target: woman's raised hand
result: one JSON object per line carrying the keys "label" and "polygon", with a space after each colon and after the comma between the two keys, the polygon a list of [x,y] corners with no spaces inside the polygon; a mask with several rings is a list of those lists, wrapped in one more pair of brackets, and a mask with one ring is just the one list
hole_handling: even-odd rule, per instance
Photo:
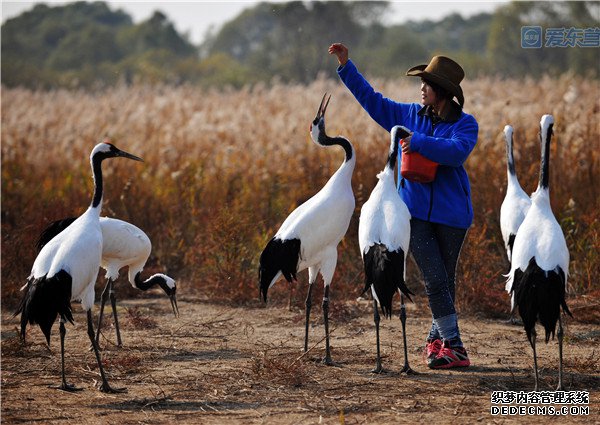
{"label": "woman's raised hand", "polygon": [[340,43],[333,43],[329,48],[327,53],[336,55],[340,65],[343,66],[347,63],[348,59],[348,49],[344,44]]}

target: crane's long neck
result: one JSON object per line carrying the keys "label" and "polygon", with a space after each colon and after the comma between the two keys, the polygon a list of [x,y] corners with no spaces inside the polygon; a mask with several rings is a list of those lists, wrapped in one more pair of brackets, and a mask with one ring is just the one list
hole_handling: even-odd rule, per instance
{"label": "crane's long neck", "polygon": [[513,142],[512,131],[508,134],[505,133],[506,148],[507,160],[507,170],[509,174],[515,176],[516,174],[514,161],[513,150]]}
{"label": "crane's long neck", "polygon": [[141,279],[141,272],[137,272],[134,278],[135,286],[139,289],[143,291],[149,290],[151,288],[159,284],[160,279],[154,276],[146,280],[145,281]]}
{"label": "crane's long neck", "polygon": [[[345,163],[349,162],[355,158],[354,150],[352,145],[346,138],[339,136],[335,137],[331,137],[326,134],[325,127],[325,123],[323,118],[318,123],[316,127],[312,127],[311,132],[313,132],[313,140],[317,139],[316,140],[317,143],[323,146],[327,146],[338,145],[344,149],[345,153]],[[315,129],[318,133],[315,138],[315,131]]]}
{"label": "crane's long neck", "polygon": [[96,208],[99,210],[101,206],[103,195],[103,184],[102,169],[101,165],[103,158],[99,155],[94,155],[91,160],[92,169],[93,173],[94,185],[94,191],[91,206],[92,208]]}
{"label": "crane's long neck", "polygon": [[541,138],[541,163],[539,181],[538,187],[540,187],[544,189],[548,189],[549,185],[549,173],[550,151],[550,144],[552,133],[553,124],[551,123],[545,128],[541,128],[540,136]]}
{"label": "crane's long neck", "polygon": [[345,162],[347,163],[356,158],[355,157],[354,150],[352,144],[346,139],[340,136],[336,137],[331,137],[327,136],[324,132],[321,132],[319,138],[319,143],[325,146],[339,145],[344,149],[345,153]]}
{"label": "crane's long neck", "polygon": [[397,131],[393,130],[391,136],[391,140],[386,168],[386,170],[391,170],[393,173],[397,160],[399,148],[399,144],[400,136]]}

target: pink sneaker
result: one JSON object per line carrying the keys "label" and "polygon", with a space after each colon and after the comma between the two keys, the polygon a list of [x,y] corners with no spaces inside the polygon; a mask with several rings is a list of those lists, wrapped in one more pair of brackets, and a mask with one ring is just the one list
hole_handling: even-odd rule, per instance
{"label": "pink sneaker", "polygon": [[429,367],[431,363],[437,356],[442,348],[442,342],[439,338],[434,340],[427,340],[426,349],[426,363]]}
{"label": "pink sneaker", "polygon": [[469,366],[470,362],[466,350],[462,347],[457,347],[451,348],[449,342],[445,340],[438,354],[428,365],[430,369],[443,369],[465,367]]}

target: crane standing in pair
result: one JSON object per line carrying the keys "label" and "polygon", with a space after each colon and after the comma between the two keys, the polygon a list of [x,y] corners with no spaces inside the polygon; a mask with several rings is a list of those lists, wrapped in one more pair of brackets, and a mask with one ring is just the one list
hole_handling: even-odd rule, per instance
{"label": "crane standing in pair", "polygon": [[550,336],[554,337],[557,321],[558,325],[559,363],[558,390],[562,390],[562,352],[563,332],[561,316],[561,307],[567,314],[571,315],[565,300],[569,260],[569,253],[562,229],[552,213],[549,196],[549,178],[550,144],[554,121],[552,115],[543,115],[540,124],[540,135],[542,152],[539,182],[537,189],[532,195],[532,204],[516,235],[512,252],[511,268],[505,290],[511,294],[513,310],[518,307],[528,339],[532,347],[534,360],[535,382],[535,392],[539,387],[539,383],[536,350],[536,336],[535,325],[538,320],[545,328],[545,342],[549,341]]}
{"label": "crane standing in pair", "polygon": [[377,175],[378,181],[369,198],[362,207],[359,225],[359,244],[364,263],[365,277],[365,293],[370,287],[373,297],[374,320],[376,327],[377,358],[374,373],[381,373],[383,369],[381,364],[379,330],[380,318],[378,304],[385,317],[391,318],[393,296],[398,290],[401,300],[401,311],[400,315],[402,326],[405,363],[401,372],[412,373],[408,362],[406,332],[406,317],[404,295],[411,301],[410,292],[405,283],[405,271],[410,239],[410,213],[406,205],[399,196],[394,179],[394,168],[397,160],[399,140],[411,134],[402,126],[394,126],[391,131],[391,141],[387,163],[383,171]]}
{"label": "crane standing in pair", "polygon": [[24,340],[27,324],[39,324],[49,345],[51,329],[56,318],[60,314],[60,326],[62,383],[58,388],[68,391],[78,390],[74,386],[66,382],[64,363],[64,341],[66,332],[65,325],[67,320],[73,323],[71,301],[80,300],[83,308],[87,313],[87,331],[92,344],[102,379],[100,390],[104,392],[119,392],[109,386],[104,372],[99,351],[95,339],[91,310],[94,303],[94,286],[100,265],[102,250],[102,233],[99,220],[103,196],[102,161],[108,158],[121,157],[142,161],[140,158],[119,149],[109,143],[99,143],[91,152],[90,159],[94,181],[94,191],[91,206],[66,229],[44,246],[36,258],[26,285],[22,289],[26,291],[15,315],[21,313],[21,335]]}
{"label": "crane standing in pair", "polygon": [[[500,210],[500,222],[501,232],[509,263],[512,261],[512,251],[516,234],[526,215],[531,205],[531,199],[521,187],[516,174],[513,152],[513,127],[507,124],[504,129],[504,134],[506,146],[507,162],[507,191]],[[508,323],[517,324],[513,311]],[[513,299],[512,304],[515,304]]]}
{"label": "crane standing in pair", "polygon": [[320,272],[325,286],[322,306],[326,338],[326,354],[323,363],[333,365],[330,352],[328,311],[329,307],[329,287],[334,274],[337,261],[337,246],[347,231],[355,206],[355,201],[351,184],[351,180],[356,161],[355,153],[352,145],[345,137],[329,137],[325,130],[325,114],[330,98],[325,102],[326,94],[322,100],[316,115],[310,127],[310,133],[313,141],[317,144],[325,147],[337,145],[344,149],[345,159],[343,163],[320,191],[307,201],[295,209],[286,219],[274,237],[270,240],[260,256],[259,277],[261,295],[266,303],[268,290],[282,275],[290,283],[296,279],[297,272],[308,268],[309,280],[308,292],[305,304],[306,310],[304,352],[308,351],[308,334],[310,314],[312,302],[312,288]]}
{"label": "crane standing in pair", "polygon": [[501,231],[504,242],[508,260],[511,261],[513,245],[517,232],[525,217],[531,205],[531,199],[521,187],[516,174],[513,152],[513,127],[509,125],[505,125],[504,132],[507,155],[507,191],[500,210],[500,221]]}
{"label": "crane standing in pair", "polygon": [[[165,274],[158,273],[145,280],[141,280],[141,273],[151,252],[152,246],[150,239],[143,231],[134,225],[121,220],[101,216],[100,223],[102,234],[102,254],[101,267],[105,269],[107,282],[101,296],[101,302],[95,341],[99,344],[100,335],[105,304],[110,298],[114,320],[117,340],[117,346],[121,347],[122,343],[117,312],[115,292],[113,288],[114,281],[118,279],[120,269],[127,266],[129,281],[134,288],[145,291],[158,285],[170,299],[173,311],[177,318],[179,312],[176,300],[176,281]],[[38,251],[46,244],[75,221],[76,217],[71,217],[52,222],[41,234],[37,244]]]}

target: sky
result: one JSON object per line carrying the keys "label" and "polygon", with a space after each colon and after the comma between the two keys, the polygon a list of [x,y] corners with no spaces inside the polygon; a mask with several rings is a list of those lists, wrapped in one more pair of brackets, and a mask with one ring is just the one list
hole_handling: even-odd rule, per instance
{"label": "sky", "polygon": [[[161,10],[175,26],[179,33],[189,35],[189,40],[195,44],[199,44],[203,41],[204,36],[211,27],[216,30],[226,22],[234,18],[245,9],[253,7],[259,1],[222,1],[218,2],[202,1],[138,1],[108,0],[112,10],[121,9],[131,16],[135,23],[148,19],[155,10]],[[477,1],[443,2],[423,1],[419,2],[403,1],[392,1],[392,12],[388,17],[386,24],[401,23],[409,20],[418,21],[428,19],[437,20],[452,13],[458,13],[465,17],[484,12],[490,12],[508,1]],[[2,1],[2,22],[31,9],[38,2],[24,1]],[[42,3],[57,5],[68,3],[64,1],[46,1]]]}

